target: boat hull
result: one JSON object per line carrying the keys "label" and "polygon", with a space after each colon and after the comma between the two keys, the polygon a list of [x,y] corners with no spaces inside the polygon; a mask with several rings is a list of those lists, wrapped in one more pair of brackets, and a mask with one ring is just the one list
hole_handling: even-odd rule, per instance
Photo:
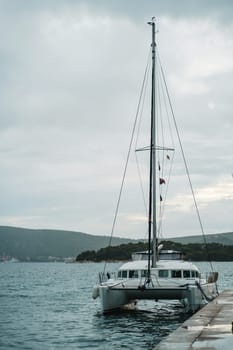
{"label": "boat hull", "polygon": [[129,297],[125,292],[125,290],[119,289],[113,289],[108,286],[104,285],[100,285],[99,288],[99,295],[101,300],[101,304],[103,312],[109,312],[120,308],[130,303]]}
{"label": "boat hull", "polygon": [[107,284],[99,285],[99,294],[101,301],[102,309],[104,313],[112,311],[126,306],[127,305],[135,305],[138,300],[153,300],[157,301],[162,300],[177,300],[187,307],[190,311],[194,312],[204,305],[206,301],[206,297],[212,299],[217,296],[216,287],[214,283],[209,284],[207,283],[201,286],[195,285],[191,285],[176,287],[155,287],[137,288],[121,286],[117,285],[117,286]]}

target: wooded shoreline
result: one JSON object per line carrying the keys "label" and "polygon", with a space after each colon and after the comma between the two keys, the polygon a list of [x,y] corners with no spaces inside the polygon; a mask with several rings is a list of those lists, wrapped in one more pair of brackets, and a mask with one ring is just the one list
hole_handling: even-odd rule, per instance
{"label": "wooded shoreline", "polygon": [[[168,249],[177,250],[183,252],[186,260],[199,261],[233,261],[233,245],[224,245],[216,243],[203,244],[195,243],[183,244],[170,241],[164,241],[160,243],[163,244],[163,249]],[[139,251],[143,251],[147,250],[147,243],[140,242],[138,243],[134,243],[122,244],[118,246],[111,246],[97,250],[90,250],[83,252],[76,257],[76,261],[79,262],[90,261],[94,262],[109,261],[126,261],[131,259],[132,253]]]}

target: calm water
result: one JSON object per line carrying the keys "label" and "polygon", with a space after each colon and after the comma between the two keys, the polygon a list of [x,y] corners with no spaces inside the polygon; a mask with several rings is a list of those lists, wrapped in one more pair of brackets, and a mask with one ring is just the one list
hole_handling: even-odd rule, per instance
{"label": "calm water", "polygon": [[[92,287],[96,281],[98,272],[103,270],[103,264],[93,264],[35,263],[0,263],[0,349],[24,349],[146,349],[151,349],[164,337],[179,326],[185,319],[181,309],[177,306],[171,309],[166,303],[156,308],[153,302],[140,304],[140,310],[104,316],[100,312],[99,302],[91,300]],[[229,288],[233,288],[233,262],[214,263],[214,268],[220,272],[219,291]],[[117,269],[117,264],[109,264],[108,271]],[[207,264],[199,263],[200,267]]]}

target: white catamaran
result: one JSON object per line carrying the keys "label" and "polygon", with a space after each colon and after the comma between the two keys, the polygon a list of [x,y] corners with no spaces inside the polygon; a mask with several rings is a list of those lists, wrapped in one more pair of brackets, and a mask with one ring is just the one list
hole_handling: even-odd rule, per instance
{"label": "white catamaran", "polygon": [[216,297],[217,293],[217,287],[216,283],[218,275],[216,272],[211,272],[203,278],[199,270],[192,262],[184,260],[182,253],[178,251],[165,250],[158,244],[156,197],[160,196],[156,192],[156,181],[161,185],[165,182],[156,168],[158,163],[156,156],[157,151],[173,149],[158,146],[156,138],[156,112],[155,99],[156,95],[155,88],[155,76],[156,52],[157,50],[155,38],[155,21],[153,17],[150,23],[152,30],[152,34],[151,55],[152,59],[151,64],[152,84],[151,89],[151,110],[150,133],[150,146],[143,149],[150,151],[149,190],[148,225],[148,251],[138,252],[132,255],[132,261],[123,264],[115,274],[109,274],[101,273],[99,276],[99,281],[93,290],[93,298],[100,298],[103,312],[107,312],[127,306],[136,304],[137,300],[143,299],[162,300],[179,300],[185,306],[187,310],[195,311],[201,307],[204,303],[209,301]]}

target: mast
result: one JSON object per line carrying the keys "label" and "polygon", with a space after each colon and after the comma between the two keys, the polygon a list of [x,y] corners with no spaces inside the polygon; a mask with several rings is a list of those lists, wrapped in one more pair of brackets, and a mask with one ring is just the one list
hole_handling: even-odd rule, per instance
{"label": "mast", "polygon": [[151,97],[151,124],[150,147],[150,164],[149,187],[149,207],[148,230],[148,234],[149,238],[148,249],[149,250],[148,257],[148,278],[150,281],[150,271],[151,249],[152,251],[152,267],[156,267],[157,255],[157,231],[156,208],[156,132],[155,134],[156,129],[155,106],[155,52],[156,48],[155,37],[155,18],[153,17],[151,22],[147,22],[152,26],[152,45],[151,43],[152,51],[152,64]]}

